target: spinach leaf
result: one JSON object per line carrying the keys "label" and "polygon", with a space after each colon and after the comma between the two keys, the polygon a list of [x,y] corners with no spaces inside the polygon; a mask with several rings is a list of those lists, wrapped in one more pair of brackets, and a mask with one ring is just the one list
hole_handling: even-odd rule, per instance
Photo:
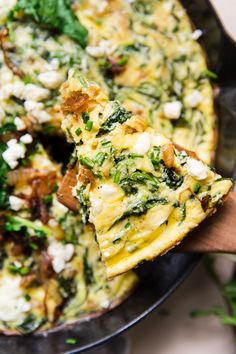
{"label": "spinach leaf", "polygon": [[86,248],[85,251],[83,258],[84,272],[85,278],[87,285],[94,283],[94,276],[92,266],[89,264],[88,259],[88,248]]}
{"label": "spinach leaf", "polygon": [[0,140],[0,208],[6,207],[8,202],[7,183],[7,174],[9,170],[9,168],[7,164],[2,157],[2,154],[5,150],[6,149],[6,145],[2,142]]}
{"label": "spinach leaf", "polygon": [[131,118],[132,114],[132,113],[128,111],[124,108],[120,106],[120,104],[116,101],[114,102],[113,103],[113,112],[102,125],[98,132],[97,136],[100,136],[115,129],[115,128],[118,123],[122,124],[123,123],[127,120]]}
{"label": "spinach leaf", "polygon": [[18,0],[16,5],[9,15],[9,19],[14,18],[14,14],[22,10],[24,14],[30,17],[35,21],[43,25],[52,30],[56,30],[68,36],[78,42],[83,48],[87,46],[88,40],[88,30],[84,27],[76,16],[71,9],[70,5],[72,1],[68,0]]}
{"label": "spinach leaf", "polygon": [[80,205],[80,211],[82,219],[83,222],[86,223],[88,222],[89,216],[89,208],[90,204],[88,196],[86,193],[86,188],[87,187],[83,186],[78,190],[78,197]]}
{"label": "spinach leaf", "polygon": [[21,324],[17,327],[21,333],[28,334],[33,332],[46,322],[46,319],[37,319],[35,315],[34,314],[31,314],[27,315]]}
{"label": "spinach leaf", "polygon": [[59,276],[58,279],[59,284],[61,293],[64,298],[70,298],[76,294],[76,284],[75,279],[71,278],[67,278],[62,276]]}
{"label": "spinach leaf", "polygon": [[154,207],[159,204],[163,205],[168,203],[168,200],[164,198],[159,198],[158,196],[152,195],[150,196],[144,200],[139,200],[129,207],[126,212],[124,212],[122,216],[116,220],[110,228],[111,229],[114,225],[123,220],[131,216],[138,216],[146,214],[148,210]]}
{"label": "spinach leaf", "polygon": [[25,230],[32,233],[33,230],[34,236],[41,237],[51,236],[51,229],[45,226],[38,226],[35,222],[19,217],[8,215],[6,218],[5,229],[6,231],[13,232],[18,232],[24,230]]}
{"label": "spinach leaf", "polygon": [[181,186],[184,178],[178,174],[172,169],[168,168],[167,167],[163,165],[162,178],[161,178],[163,182],[165,182],[168,187],[174,190],[175,190]]}

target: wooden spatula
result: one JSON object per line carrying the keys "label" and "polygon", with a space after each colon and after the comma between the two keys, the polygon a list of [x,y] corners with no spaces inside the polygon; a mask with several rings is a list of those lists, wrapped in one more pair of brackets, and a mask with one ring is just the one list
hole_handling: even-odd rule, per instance
{"label": "wooden spatula", "polygon": [[[226,253],[236,253],[236,194],[231,192],[226,201],[223,207],[220,207],[217,213],[207,219],[196,229],[191,233],[191,237],[187,237],[179,246],[175,248],[175,251],[180,252],[190,252],[209,253],[213,252]],[[78,201],[72,194],[72,189],[76,184],[76,171],[73,169],[69,169],[64,178],[62,184],[57,193],[57,197],[60,202],[72,210],[78,210]]]}

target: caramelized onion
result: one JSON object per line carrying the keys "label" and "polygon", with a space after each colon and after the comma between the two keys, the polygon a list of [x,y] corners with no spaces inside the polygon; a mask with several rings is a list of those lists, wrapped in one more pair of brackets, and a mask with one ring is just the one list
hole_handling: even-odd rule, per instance
{"label": "caramelized onion", "polygon": [[163,159],[166,166],[166,167],[171,168],[173,167],[174,163],[174,149],[173,144],[166,144],[162,146]]}

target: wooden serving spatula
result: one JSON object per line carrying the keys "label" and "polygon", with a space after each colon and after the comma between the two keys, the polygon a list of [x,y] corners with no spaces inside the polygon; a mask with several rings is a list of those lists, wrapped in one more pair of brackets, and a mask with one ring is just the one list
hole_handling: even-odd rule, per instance
{"label": "wooden serving spatula", "polygon": [[[216,252],[219,253],[236,253],[236,195],[232,191],[228,197],[223,206],[219,208],[217,213],[207,219],[193,231],[191,232],[191,236],[186,238],[179,246],[175,248],[175,251],[180,252],[210,253]],[[59,201],[70,209],[75,211],[78,210],[78,203],[77,198],[73,197],[72,190],[76,183],[76,171],[73,169],[68,169],[66,175],[64,176],[62,184],[57,193],[57,197]]]}

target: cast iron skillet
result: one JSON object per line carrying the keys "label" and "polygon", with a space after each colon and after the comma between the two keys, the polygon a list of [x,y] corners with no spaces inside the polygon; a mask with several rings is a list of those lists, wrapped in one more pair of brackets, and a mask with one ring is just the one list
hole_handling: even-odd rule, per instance
{"label": "cast iron skillet", "polygon": [[[57,330],[46,335],[34,335],[23,337],[16,336],[12,337],[0,336],[0,353],[37,354],[79,353],[103,343],[137,323],[155,309],[161,305],[189,274],[199,259],[199,255],[181,254],[171,252],[153,262],[143,264],[137,271],[140,276],[140,285],[134,294],[118,307],[100,317]],[[210,68],[219,73],[219,84],[221,92],[216,101],[216,107],[220,118],[218,146],[216,157],[216,168],[226,176],[233,177],[234,173],[236,150],[236,45],[227,36],[212,8],[206,0],[182,0],[196,28],[204,29],[204,35],[201,40],[207,54]],[[65,343],[66,338],[77,338],[77,344],[72,346]]]}

